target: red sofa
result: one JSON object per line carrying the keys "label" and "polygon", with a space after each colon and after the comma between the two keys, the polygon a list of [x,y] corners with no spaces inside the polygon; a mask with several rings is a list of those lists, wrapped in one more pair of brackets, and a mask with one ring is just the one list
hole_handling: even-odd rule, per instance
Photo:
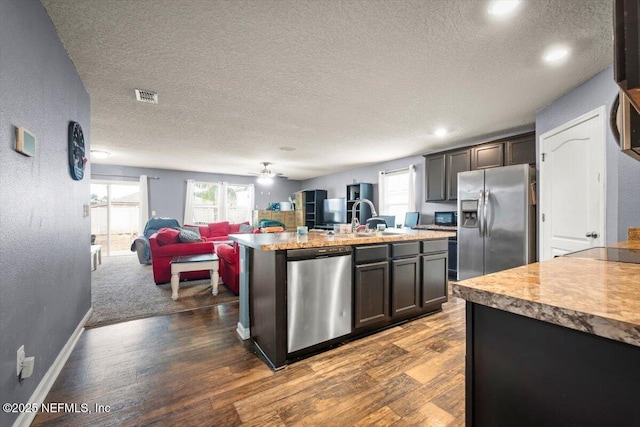
{"label": "red sofa", "polygon": [[[154,280],[156,284],[160,284],[170,282],[171,276],[171,268],[170,264],[173,257],[180,256],[207,254],[213,254],[215,251],[213,242],[181,243],[178,237],[179,230],[164,228],[150,236],[149,240],[151,255]],[[186,280],[205,279],[211,277],[207,269],[202,271],[186,272],[180,274],[180,280]]]}
{"label": "red sofa", "polygon": [[219,258],[219,273],[222,280],[226,287],[231,290],[234,294],[239,295],[239,245],[234,241],[233,246],[228,244],[221,244],[216,246],[216,252]]}
{"label": "red sofa", "polygon": [[206,241],[224,241],[228,240],[228,234],[238,234],[240,229],[241,224],[249,225],[249,222],[237,223],[230,223],[227,221],[221,221],[223,222],[210,223],[206,225],[191,225],[185,224],[185,227],[199,228],[200,236]]}

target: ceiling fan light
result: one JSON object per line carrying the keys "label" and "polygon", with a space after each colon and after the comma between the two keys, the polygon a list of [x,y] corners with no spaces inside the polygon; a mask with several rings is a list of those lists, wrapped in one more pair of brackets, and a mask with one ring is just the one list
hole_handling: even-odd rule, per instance
{"label": "ceiling fan light", "polygon": [[263,185],[271,185],[273,181],[273,180],[271,177],[267,176],[259,176],[257,179],[257,183]]}

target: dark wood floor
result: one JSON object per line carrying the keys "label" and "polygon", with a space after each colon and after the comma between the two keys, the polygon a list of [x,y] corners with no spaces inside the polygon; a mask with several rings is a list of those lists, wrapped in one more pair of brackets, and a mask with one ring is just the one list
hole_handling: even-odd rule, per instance
{"label": "dark wood floor", "polygon": [[32,425],[89,426],[230,426],[234,425],[273,426],[307,425],[316,426],[406,426],[464,426],[464,301],[452,297],[442,312],[404,324],[293,364],[275,374],[253,354],[251,345],[239,339],[235,331],[238,315],[238,304],[234,303],[171,315],[139,320],[87,330],[83,334],[70,358],[48,396],[45,402],[87,403],[92,410],[95,404],[111,406],[108,413],[67,413],[39,414]]}

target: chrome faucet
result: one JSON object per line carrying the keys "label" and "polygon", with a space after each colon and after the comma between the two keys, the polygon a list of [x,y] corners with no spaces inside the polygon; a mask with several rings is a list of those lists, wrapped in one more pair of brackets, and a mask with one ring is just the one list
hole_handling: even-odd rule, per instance
{"label": "chrome faucet", "polygon": [[369,205],[371,209],[372,217],[377,217],[377,213],[373,204],[370,200],[366,199],[359,199],[353,204],[352,209],[352,220],[351,224],[352,232],[355,232],[357,227],[360,225],[359,221],[357,217],[356,208],[363,202]]}

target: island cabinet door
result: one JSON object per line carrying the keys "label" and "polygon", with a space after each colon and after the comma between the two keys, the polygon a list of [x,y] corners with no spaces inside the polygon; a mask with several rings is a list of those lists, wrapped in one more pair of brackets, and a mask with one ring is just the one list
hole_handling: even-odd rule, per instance
{"label": "island cabinet door", "polygon": [[448,299],[447,293],[448,287],[448,267],[447,252],[421,256],[422,260],[421,284],[422,292],[422,306],[427,312],[437,304],[437,308]]}
{"label": "island cabinet door", "polygon": [[359,265],[355,266],[354,288],[355,294],[355,329],[386,322],[390,318],[389,311],[389,290],[390,286],[389,277],[389,265],[388,261],[379,262]]}
{"label": "island cabinet door", "polygon": [[392,292],[392,317],[401,317],[405,315],[413,314],[420,309],[420,258],[416,257],[394,260],[391,262]]}

